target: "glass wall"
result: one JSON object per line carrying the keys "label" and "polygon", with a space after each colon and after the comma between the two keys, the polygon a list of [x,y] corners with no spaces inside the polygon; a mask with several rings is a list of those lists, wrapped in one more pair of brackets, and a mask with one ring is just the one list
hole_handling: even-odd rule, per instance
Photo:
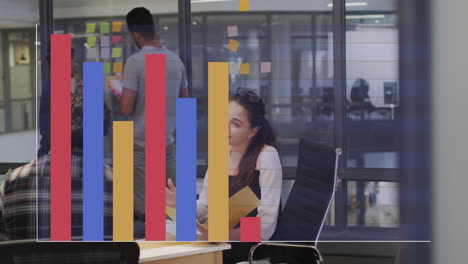
{"label": "glass wall", "polygon": [[38,1],[0,1],[0,150],[0,173],[14,167],[16,163],[23,163],[33,159],[35,155],[36,128],[35,79],[35,55],[35,24],[39,21]]}
{"label": "glass wall", "polygon": [[[398,186],[397,182],[399,150],[396,140],[399,132],[398,93],[398,33],[395,1],[368,1],[357,4],[353,1],[346,1],[346,76],[346,108],[345,122],[341,124],[336,123],[335,95],[333,66],[334,60],[333,48],[335,43],[333,37],[332,3],[315,3],[306,4],[302,1],[293,1],[281,12],[276,11],[276,2],[252,4],[252,12],[238,12],[232,2],[217,3],[218,9],[227,10],[221,14],[214,11],[213,6],[200,3],[192,4],[193,59],[192,64],[195,96],[206,99],[206,66],[208,61],[226,61],[230,63],[230,88],[232,92],[240,86],[255,90],[267,101],[267,115],[271,120],[277,136],[284,176],[283,205],[295,180],[298,163],[298,149],[302,138],[334,148],[343,147],[345,151],[342,175],[345,181],[327,219],[330,230],[357,226],[394,228],[398,226]],[[353,86],[358,78],[369,83],[370,89],[363,97]],[[199,107],[199,127],[206,128],[206,101],[201,100]],[[239,63],[251,63],[249,75],[239,74]],[[357,102],[360,95],[373,107],[370,112]],[[231,39],[239,41],[239,49],[233,53],[228,46]],[[206,135],[199,133],[199,146],[206,149]],[[345,146],[337,146],[334,141],[339,130]],[[261,62],[271,62],[271,71],[263,73]],[[229,31],[233,26],[239,31],[233,36]],[[294,9],[295,4],[304,7],[300,12]],[[378,195],[375,191],[370,194],[368,189],[383,190]],[[204,166],[206,159],[201,157],[199,164]]]}
{"label": "glass wall", "polygon": [[[299,142],[303,139],[312,140],[333,148],[333,70],[332,61],[333,52],[328,44],[333,36],[332,31],[332,14],[328,11],[325,3],[320,4],[301,1],[292,1],[291,6],[302,6],[301,12],[278,12],[285,6],[275,1],[251,1],[249,12],[239,11],[236,1],[201,3],[192,2],[192,64],[194,96],[199,100],[198,111],[199,133],[198,137],[199,157],[199,166],[206,166],[207,160],[207,70],[207,63],[211,61],[225,61],[230,63],[230,90],[233,94],[238,87],[248,88],[258,93],[266,103],[267,115],[276,133],[279,152],[283,168],[283,194],[282,201],[284,206],[296,176]],[[241,64],[249,64],[250,68],[247,74],[241,71]],[[229,44],[234,41],[238,43],[238,47],[234,48]],[[328,222],[334,222],[333,213]]]}
{"label": "glass wall", "polygon": [[[344,171],[352,172],[347,183],[347,193],[346,197],[348,202],[347,225],[352,226],[397,227],[399,223],[398,212],[398,183],[394,182],[398,177],[400,142],[399,80],[398,71],[399,60],[398,53],[398,33],[396,9],[396,1],[388,1],[372,0],[361,2],[346,0],[346,13],[345,17],[346,25],[345,39],[346,69],[346,102],[345,133],[344,137],[345,149]],[[378,181],[362,181],[361,178],[378,179]]]}
{"label": "glass wall", "polygon": [[[192,78],[192,94],[198,101],[198,177],[203,178],[207,164],[207,99],[208,61],[225,61],[230,63],[230,88],[233,93],[239,86],[252,89],[262,96],[267,105],[267,114],[277,135],[278,147],[283,168],[283,206],[286,201],[297,174],[299,146],[305,140],[333,148],[340,147],[344,148],[343,167],[340,173],[343,181],[327,219],[327,231],[338,233],[365,227],[397,228],[399,224],[398,178],[399,172],[399,147],[398,135],[400,128],[398,57],[398,36],[396,0],[346,1],[345,28],[345,88],[346,100],[340,107],[345,109],[344,113],[337,113],[337,91],[334,65],[338,62],[334,50],[333,17],[331,0],[312,1],[304,0],[279,1],[263,0],[250,1],[250,10],[246,12],[239,11],[238,1],[192,1],[191,25],[179,25],[177,1],[170,0],[144,1],[144,5],[153,13],[164,46],[179,55],[179,29],[191,26],[191,62]],[[76,65],[76,77],[81,78],[82,63],[86,61],[100,61],[107,65],[106,78],[119,78],[123,73],[116,67],[137,49],[125,27],[125,14],[137,5],[131,1],[117,0],[101,2],[89,1],[54,0],[54,33],[71,33]],[[0,141],[8,135],[3,133],[31,129],[35,123],[35,106],[27,101],[34,98],[34,66],[28,72],[22,56],[32,65],[34,58],[34,32],[30,29],[12,30],[0,30],[1,69],[6,81],[0,82]],[[117,110],[117,99],[106,89],[106,102],[113,110],[114,120],[125,120]],[[111,135],[106,140],[106,150],[108,161],[112,152]],[[242,63],[250,64],[249,73],[241,72]],[[339,147],[335,140],[342,136],[344,145]],[[119,55],[111,56],[114,48],[120,49]],[[117,30],[111,30],[115,23],[123,25]],[[337,115],[343,115],[344,122],[339,124]],[[232,41],[240,45],[233,48]]]}
{"label": "glass wall", "polygon": [[[83,3],[79,1],[54,0],[54,33],[71,34],[75,68],[74,79],[82,79],[82,72],[83,62],[104,62],[105,80],[121,79],[123,74],[123,68],[126,58],[139,50],[128,31],[125,19],[126,14],[134,8],[140,6],[130,1],[118,0],[106,1],[105,3],[90,1]],[[179,55],[177,1],[156,0],[149,3],[145,3],[145,7],[152,12],[161,40],[162,45],[173,52]],[[105,94],[105,103],[111,110],[113,120],[127,120],[127,118],[121,115],[118,106],[118,98],[110,90],[103,87]],[[105,155],[107,163],[112,164],[112,131],[105,137]]]}

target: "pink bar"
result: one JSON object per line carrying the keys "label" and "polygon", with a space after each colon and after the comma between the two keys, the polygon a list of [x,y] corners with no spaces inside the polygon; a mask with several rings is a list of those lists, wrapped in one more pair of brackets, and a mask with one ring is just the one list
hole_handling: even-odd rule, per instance
{"label": "pink bar", "polygon": [[257,242],[261,241],[261,218],[259,217],[241,217],[240,222],[240,229],[241,227],[240,236],[240,241],[243,242]]}
{"label": "pink bar", "polygon": [[51,205],[51,218],[50,222],[51,228],[51,241],[71,241],[71,35],[51,35],[51,36],[51,142]]}
{"label": "pink bar", "polygon": [[146,87],[145,92],[145,148],[145,200],[146,240],[151,241],[166,241],[166,204],[165,196],[166,190],[166,125],[166,56],[157,54],[146,55],[145,64],[146,78],[145,83]]}

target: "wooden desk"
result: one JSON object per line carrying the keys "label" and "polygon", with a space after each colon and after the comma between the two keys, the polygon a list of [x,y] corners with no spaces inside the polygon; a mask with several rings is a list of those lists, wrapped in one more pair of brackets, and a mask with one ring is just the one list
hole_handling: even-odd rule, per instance
{"label": "wooden desk", "polygon": [[231,244],[225,243],[191,242],[138,242],[140,249],[140,259],[139,263],[156,264],[183,264],[187,263],[196,264],[223,264],[223,250],[227,250],[231,248]]}

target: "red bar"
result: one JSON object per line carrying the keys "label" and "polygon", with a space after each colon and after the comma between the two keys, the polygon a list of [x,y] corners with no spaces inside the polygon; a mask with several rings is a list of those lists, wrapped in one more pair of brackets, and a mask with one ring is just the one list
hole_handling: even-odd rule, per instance
{"label": "red bar", "polygon": [[260,242],[261,240],[261,218],[259,217],[241,217],[240,222],[240,229],[241,227],[240,236],[240,241],[243,242]]}
{"label": "red bar", "polygon": [[51,241],[67,241],[71,240],[71,35],[51,35],[51,138],[51,205]]}
{"label": "red bar", "polygon": [[166,189],[166,96],[166,55],[152,54],[146,55],[145,64],[146,77],[145,82],[145,150],[145,200],[146,240],[151,241],[166,241],[166,211],[165,213],[166,201],[165,197]]}

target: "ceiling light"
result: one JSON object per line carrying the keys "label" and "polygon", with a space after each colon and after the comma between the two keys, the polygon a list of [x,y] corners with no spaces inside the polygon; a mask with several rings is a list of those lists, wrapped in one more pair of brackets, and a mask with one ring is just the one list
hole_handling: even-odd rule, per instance
{"label": "ceiling light", "polygon": [[385,17],[384,15],[348,15],[347,14],[346,19],[381,19]]}
{"label": "ceiling light", "polygon": [[[366,2],[353,2],[349,3],[346,3],[345,6],[348,7],[364,6],[366,6],[369,4]],[[333,7],[333,5],[334,4],[330,3],[329,2],[328,7]]]}

